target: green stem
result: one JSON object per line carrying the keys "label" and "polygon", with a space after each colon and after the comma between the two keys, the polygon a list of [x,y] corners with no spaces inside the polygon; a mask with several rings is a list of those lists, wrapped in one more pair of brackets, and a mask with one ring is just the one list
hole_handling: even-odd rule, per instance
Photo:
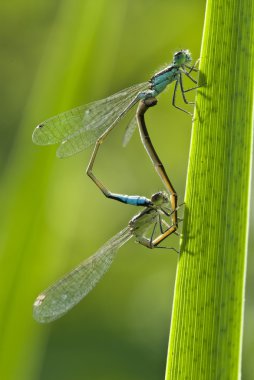
{"label": "green stem", "polygon": [[252,0],[233,0],[229,3],[222,0],[208,0],[207,4],[205,25],[201,55],[200,78],[207,84],[198,91],[196,113],[193,128],[186,194],[186,207],[180,258],[178,267],[166,375],[166,379],[238,379],[240,375],[243,322],[243,311],[249,208],[251,160],[252,145],[254,57],[254,4]]}

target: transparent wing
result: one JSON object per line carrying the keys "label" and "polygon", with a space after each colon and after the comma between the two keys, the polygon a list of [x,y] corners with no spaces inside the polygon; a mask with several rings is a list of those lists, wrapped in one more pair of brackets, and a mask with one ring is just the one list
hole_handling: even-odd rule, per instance
{"label": "transparent wing", "polygon": [[137,94],[141,91],[146,90],[149,86],[149,82],[144,82],[130,87],[104,99],[81,106],[60,114],[45,121],[36,127],[33,133],[33,143],[40,145],[47,145],[61,143],[56,154],[60,157],[68,157],[83,150],[93,144],[102,133],[110,126],[123,117],[128,110],[128,105],[134,105]]}
{"label": "transparent wing", "polygon": [[38,322],[45,323],[50,322],[62,316],[90,292],[110,267],[114,259],[118,249],[130,239],[132,235],[129,227],[127,227],[112,238],[105,244],[92,256],[86,260],[65,276],[47,289],[36,298],[33,308],[33,313],[34,317]]}
{"label": "transparent wing", "polygon": [[137,125],[136,114],[130,121],[130,122],[127,127],[125,131],[124,137],[123,140],[123,147],[126,147],[133,135],[137,127]]}

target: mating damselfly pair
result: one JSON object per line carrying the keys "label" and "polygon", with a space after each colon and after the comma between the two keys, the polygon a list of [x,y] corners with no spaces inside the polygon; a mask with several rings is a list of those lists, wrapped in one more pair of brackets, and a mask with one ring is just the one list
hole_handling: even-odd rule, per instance
{"label": "mating damselfly pair", "polygon": [[[68,157],[80,152],[95,143],[91,158],[87,168],[87,173],[104,194],[105,196],[131,205],[144,206],[144,210],[130,221],[128,227],[114,237],[95,254],[47,290],[38,296],[34,304],[34,316],[40,322],[48,322],[57,318],[65,313],[85,296],[94,286],[109,267],[118,248],[133,236],[140,243],[150,248],[154,248],[169,235],[176,232],[178,227],[177,208],[177,194],[153,146],[146,128],[144,117],[146,111],[157,103],[156,97],[171,83],[175,82],[172,102],[173,106],[189,114],[189,112],[176,105],[176,93],[179,85],[183,100],[187,104],[193,104],[186,99],[185,93],[198,88],[197,82],[191,75],[191,71],[198,71],[195,65],[189,66],[192,57],[188,50],[182,50],[174,54],[172,63],[154,75],[149,81],[135,85],[119,92],[107,98],[75,108],[51,118],[38,125],[33,134],[33,142],[39,145],[61,144],[56,152],[58,157]],[[111,131],[136,103],[139,103],[136,114],[136,119],[142,141],[155,168],[169,193],[169,197],[161,192],[156,194],[150,199],[145,197],[124,195],[110,192],[93,173],[93,166],[100,146]],[[154,229],[150,240],[143,235],[152,225],[160,225],[160,235],[154,239]],[[136,126],[134,118],[127,128],[124,140],[126,144],[129,140]],[[184,90],[182,75],[186,76],[197,86]],[[162,207],[170,200],[171,212]],[[162,219],[161,215],[171,217],[171,224]],[[166,230],[162,225],[166,225]]]}

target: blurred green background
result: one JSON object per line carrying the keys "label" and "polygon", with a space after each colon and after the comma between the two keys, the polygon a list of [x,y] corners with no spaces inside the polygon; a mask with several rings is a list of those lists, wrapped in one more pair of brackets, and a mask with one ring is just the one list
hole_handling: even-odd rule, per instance
{"label": "blurred green background", "polygon": [[[15,1],[0,3],[1,57],[1,148],[0,152],[1,188],[1,234],[0,363],[0,377],[5,380],[98,379],[158,380],[164,378],[173,291],[177,260],[177,255],[168,251],[149,251],[131,241],[121,249],[110,271],[89,296],[66,316],[50,325],[39,325],[32,318],[32,304],[37,294],[67,271],[94,252],[112,236],[126,226],[130,218],[140,210],[106,199],[84,173],[92,149],[67,160],[58,160],[55,156],[55,147],[40,147],[32,145],[31,136],[34,127],[41,121],[60,112],[81,104],[105,97],[121,89],[146,80],[172,59],[172,54],[178,49],[189,48],[195,59],[199,57],[205,9],[205,0],[176,2],[163,0],[116,1],[112,0],[40,1]],[[123,149],[121,143],[126,123],[123,122],[111,135],[99,153],[94,171],[112,191],[149,196],[162,187],[136,133],[127,148]],[[160,97],[158,106],[147,114],[147,123],[153,141],[179,195],[183,201],[191,132],[191,119],[171,106],[172,88]],[[247,281],[243,359],[243,379],[251,379],[253,374],[253,285],[253,257],[250,253]],[[252,234],[248,251],[253,252],[254,240]],[[172,239],[169,244],[177,247],[178,239]],[[251,225],[252,231],[254,216],[252,211]]]}

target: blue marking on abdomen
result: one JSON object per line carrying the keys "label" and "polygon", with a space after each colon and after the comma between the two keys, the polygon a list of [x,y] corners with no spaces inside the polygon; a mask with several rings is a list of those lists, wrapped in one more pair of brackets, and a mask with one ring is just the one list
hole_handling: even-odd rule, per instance
{"label": "blue marking on abdomen", "polygon": [[116,194],[112,193],[111,195],[110,193],[110,198],[114,199],[126,204],[137,206],[146,206],[151,205],[151,200],[145,197],[136,195],[137,196],[131,196],[119,194]]}

